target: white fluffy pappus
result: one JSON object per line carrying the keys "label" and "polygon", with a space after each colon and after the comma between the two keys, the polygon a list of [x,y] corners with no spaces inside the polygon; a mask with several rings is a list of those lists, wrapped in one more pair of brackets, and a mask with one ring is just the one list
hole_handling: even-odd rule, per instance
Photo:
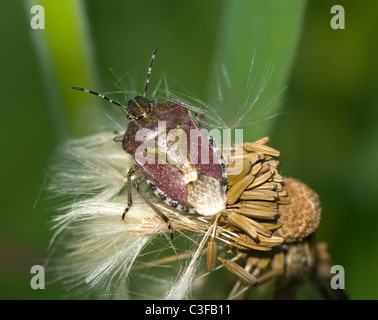
{"label": "white fluffy pappus", "polygon": [[[222,129],[233,129],[251,126],[257,126],[257,123],[268,120],[277,116],[284,114],[284,112],[275,112],[283,102],[283,94],[286,90],[286,86],[276,82],[274,74],[275,70],[271,63],[268,65],[261,65],[255,60],[256,52],[254,52],[251,59],[243,93],[238,95],[236,94],[232,84],[227,67],[222,63],[215,66],[215,93],[209,101],[203,101],[197,98],[191,93],[184,94],[170,90],[166,87],[164,94],[171,99],[184,102],[193,113],[201,112],[206,114],[206,125],[211,128]],[[261,77],[257,78],[257,73],[261,73]],[[183,87],[183,92],[187,92]],[[275,103],[279,106],[274,106]]]}
{"label": "white fluffy pappus", "polygon": [[[183,299],[190,297],[191,283],[196,272],[201,251],[190,242],[189,249],[178,249],[169,241],[167,224],[149,207],[132,186],[133,205],[126,216],[125,222],[121,221],[121,215],[127,204],[126,177],[128,170],[134,163],[130,156],[124,152],[120,144],[113,141],[114,133],[101,133],[89,137],[68,141],[59,148],[50,169],[48,190],[58,201],[56,208],[58,214],[53,217],[53,228],[55,232],[51,241],[52,254],[47,268],[52,274],[55,280],[63,282],[67,289],[74,290],[80,298],[84,296],[105,299],[148,298]],[[206,223],[192,215],[184,215],[168,207],[152,194],[150,199],[170,220],[175,231],[175,238],[186,238],[179,235],[181,230],[196,230],[198,225]],[[169,250],[173,259],[165,256]],[[132,179],[141,174],[140,169]],[[154,245],[160,240],[163,244]],[[193,259],[189,262],[185,261],[189,258]]]}

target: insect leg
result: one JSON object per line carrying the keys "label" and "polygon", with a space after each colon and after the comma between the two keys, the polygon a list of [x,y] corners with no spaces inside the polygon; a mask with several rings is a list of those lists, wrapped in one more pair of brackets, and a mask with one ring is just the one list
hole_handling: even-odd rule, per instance
{"label": "insect leg", "polygon": [[133,173],[139,169],[139,168],[135,163],[129,170],[127,174],[127,188],[128,202],[127,206],[123,212],[121,220],[124,221],[126,214],[132,206],[132,202],[131,183],[131,177]]}
{"label": "insect leg", "polygon": [[154,205],[148,198],[140,189],[139,186],[145,179],[144,177],[143,180],[139,180],[139,179],[134,182],[134,186],[135,188],[142,197],[144,200],[167,225],[170,233],[170,239],[173,240],[173,233],[171,225],[169,221],[169,218],[165,215],[157,208]]}
{"label": "insect leg", "polygon": [[123,141],[123,137],[125,136],[122,135],[120,136],[115,136],[113,139],[114,142],[122,142]]}

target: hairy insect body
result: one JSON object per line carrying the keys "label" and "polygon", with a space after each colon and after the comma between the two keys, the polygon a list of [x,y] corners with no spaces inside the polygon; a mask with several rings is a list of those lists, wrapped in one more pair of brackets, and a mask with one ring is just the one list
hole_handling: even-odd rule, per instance
{"label": "hairy insect body", "polygon": [[[186,106],[177,102],[169,102],[157,103],[153,102],[151,111],[145,117],[130,122],[123,138],[123,149],[133,157],[136,163],[143,171],[150,186],[157,196],[164,200],[168,204],[185,212],[194,212],[204,215],[213,215],[225,208],[225,192],[227,181],[225,165],[220,152],[205,131],[201,130],[196,120],[189,112]],[[153,152],[145,152],[142,156],[138,150],[142,145],[151,147]],[[144,140],[136,138],[141,129],[146,129]]]}
{"label": "hairy insect body", "polygon": [[123,137],[115,137],[114,141],[118,142],[122,141],[122,148],[134,158],[136,164],[127,171],[128,203],[122,215],[122,221],[132,206],[131,177],[139,169],[143,171],[145,179],[135,180],[133,184],[135,188],[146,202],[166,223],[173,239],[172,227],[169,220],[150,200],[138,186],[145,180],[158,197],[173,207],[183,211],[196,213],[207,216],[212,216],[226,208],[226,196],[227,178],[226,167],[220,152],[205,130],[200,128],[199,123],[189,112],[187,106],[180,102],[167,101],[163,102],[156,102],[145,97],[147,92],[152,67],[157,50],[158,45],[153,52],[150,62],[143,96],[136,96],[125,106],[97,92],[79,87],[72,87],[73,89],[86,92],[100,97],[124,109],[127,113],[127,117],[130,121]]}

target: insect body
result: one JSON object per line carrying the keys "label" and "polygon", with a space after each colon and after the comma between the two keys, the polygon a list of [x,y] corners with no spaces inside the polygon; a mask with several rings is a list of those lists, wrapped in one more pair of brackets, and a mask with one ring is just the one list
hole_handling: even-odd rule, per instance
{"label": "insect body", "polygon": [[[201,130],[198,120],[189,113],[186,105],[180,102],[156,102],[145,98],[148,87],[152,64],[158,47],[156,47],[150,62],[144,94],[129,100],[126,107],[96,92],[74,86],[73,89],[85,91],[98,96],[126,109],[130,121],[124,135],[120,137],[115,137],[114,141],[121,141],[124,150],[134,158],[135,164],[129,171],[127,175],[128,191],[128,204],[122,216],[122,220],[132,205],[131,184],[131,175],[138,170],[142,170],[149,187],[154,191],[156,195],[171,206],[185,212],[190,212],[208,216],[214,215],[224,209],[226,204],[225,194],[227,183],[226,167],[219,150],[205,130]],[[168,218],[153,205],[146,195],[140,191],[139,185],[144,179],[134,181],[135,188],[158,215],[167,223],[172,236],[172,229]]]}

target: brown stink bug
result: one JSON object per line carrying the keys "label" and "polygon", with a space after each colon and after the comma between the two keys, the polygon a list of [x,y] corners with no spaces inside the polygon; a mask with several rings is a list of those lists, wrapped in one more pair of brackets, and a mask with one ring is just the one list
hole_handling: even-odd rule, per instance
{"label": "brown stink bug", "polygon": [[149,186],[157,196],[171,206],[187,213],[196,213],[207,216],[211,216],[223,210],[226,205],[226,198],[227,176],[225,163],[218,148],[205,130],[201,128],[199,119],[191,115],[185,103],[175,101],[157,102],[147,99],[146,95],[152,68],[158,45],[153,52],[149,65],[145,87],[143,96],[138,96],[128,101],[127,107],[97,92],[74,86],[73,89],[87,92],[98,96],[125,109],[130,121],[123,136],[115,137],[114,141],[121,142],[124,150],[133,157],[135,164],[127,173],[128,203],[122,215],[122,220],[132,206],[131,179],[132,174],[138,170],[142,170],[144,178],[135,180],[134,186],[144,199],[151,207],[167,224],[173,238],[172,228],[167,217],[159,210],[139,188],[140,183],[146,180]]}

